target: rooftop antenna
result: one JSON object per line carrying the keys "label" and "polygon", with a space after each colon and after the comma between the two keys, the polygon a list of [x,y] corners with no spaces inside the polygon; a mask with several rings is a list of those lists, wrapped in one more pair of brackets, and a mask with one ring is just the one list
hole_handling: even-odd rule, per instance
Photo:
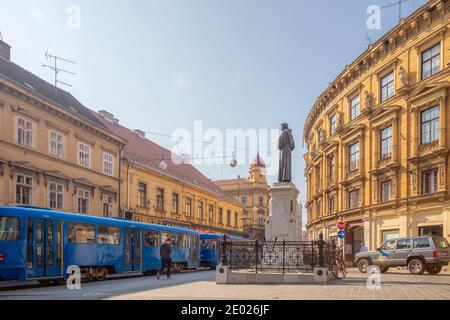
{"label": "rooftop antenna", "polygon": [[45,56],[46,60],[52,60],[53,64],[54,65],[47,65],[43,63],[42,66],[50,69],[54,71],[54,80],[55,92],[57,92],[58,84],[62,84],[71,87],[73,86],[69,84],[58,80],[58,74],[61,72],[67,73],[72,75],[76,75],[75,73],[58,67],[58,61],[66,62],[67,63],[76,64],[75,62],[67,59],[56,56],[49,54],[47,49],[46,53],[45,51]]}
{"label": "rooftop antenna", "polygon": [[414,0],[399,0],[395,2],[390,4],[385,5],[380,7],[382,9],[389,8],[394,6],[398,6],[399,13],[398,14],[399,22],[402,18],[402,4]]}

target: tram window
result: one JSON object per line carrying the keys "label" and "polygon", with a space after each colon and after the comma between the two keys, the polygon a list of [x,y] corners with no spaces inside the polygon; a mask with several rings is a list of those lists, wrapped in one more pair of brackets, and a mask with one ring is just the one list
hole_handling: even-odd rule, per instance
{"label": "tram window", "polygon": [[27,266],[28,270],[33,268],[33,263],[34,247],[33,243],[34,239],[34,233],[33,222],[30,220],[28,220],[27,225]]}
{"label": "tram window", "polygon": [[185,235],[183,237],[183,247],[188,248],[189,248],[189,236]]}
{"label": "tram window", "polygon": [[94,243],[95,237],[95,232],[94,225],[82,224],[69,223],[68,227],[69,233],[68,231],[69,242],[72,243],[77,243],[81,244]]}
{"label": "tram window", "polygon": [[208,240],[202,239],[200,243],[200,247],[203,249],[209,249],[209,245]]}
{"label": "tram window", "polygon": [[160,233],[156,231],[152,231],[146,230],[144,234],[144,242],[145,246],[160,246]]}
{"label": "tram window", "polygon": [[19,220],[18,218],[10,217],[1,217],[0,215],[0,241],[15,241],[19,240],[19,233],[20,235],[19,226]]}
{"label": "tram window", "polygon": [[178,247],[183,247],[184,243],[184,238],[185,236],[181,234],[177,234],[176,236],[175,245]]}
{"label": "tram window", "polygon": [[120,244],[120,240],[119,229],[115,227],[112,227],[100,225],[99,227],[98,236],[98,243],[101,244],[109,244],[116,245]]}
{"label": "tram window", "polygon": [[169,233],[163,232],[162,235],[162,241],[164,242],[168,239],[170,238],[172,241],[175,239],[175,235],[173,233]]}

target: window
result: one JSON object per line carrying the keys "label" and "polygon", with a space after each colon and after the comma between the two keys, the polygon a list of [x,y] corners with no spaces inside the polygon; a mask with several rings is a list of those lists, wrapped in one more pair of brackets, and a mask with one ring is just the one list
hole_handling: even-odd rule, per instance
{"label": "window", "polygon": [[17,142],[22,145],[29,147],[33,147],[33,124],[32,122],[20,117],[17,120]]}
{"label": "window", "polygon": [[32,203],[32,196],[33,178],[25,175],[18,174],[16,177],[16,203],[24,205],[31,205]]}
{"label": "window", "polygon": [[409,250],[411,246],[411,239],[402,239],[397,241],[396,249],[399,250]]}
{"label": "window", "polygon": [[234,227],[238,227],[238,212],[234,212]]}
{"label": "window", "polygon": [[381,250],[386,251],[390,251],[395,250],[396,245],[396,241],[394,240],[388,240],[390,241],[386,241],[381,248]]}
{"label": "window", "polygon": [[335,175],[335,163],[334,156],[330,156],[328,159],[328,170],[329,168],[328,177],[329,183],[332,184],[334,183]]}
{"label": "window", "polygon": [[380,82],[381,88],[381,102],[385,101],[392,97],[394,94],[394,73],[392,72],[381,78],[381,84]]}
{"label": "window", "polygon": [[144,233],[144,245],[147,246],[153,246],[157,247],[160,246],[161,243],[160,238],[160,232],[147,230]]}
{"label": "window", "polygon": [[98,234],[98,243],[101,244],[107,244],[116,245],[120,244],[120,232],[119,228],[109,226],[99,225]]}
{"label": "window", "polygon": [[429,238],[414,238],[413,241],[413,247],[414,249],[419,248],[429,248],[431,247],[430,243]]}
{"label": "window", "polygon": [[186,197],[185,208],[187,217],[188,216],[192,216],[192,198]]}
{"label": "window", "polygon": [[429,236],[427,235],[439,236],[443,237],[444,232],[443,231],[443,225],[435,225],[431,226],[419,227],[419,236]]}
{"label": "window", "polygon": [[381,184],[381,201],[384,202],[390,201],[392,196],[392,181],[390,180],[388,181],[383,181]]}
{"label": "window", "polygon": [[147,205],[147,184],[140,182],[138,187],[139,197],[139,206],[144,207],[148,206]]}
{"label": "window", "polygon": [[209,219],[210,222],[213,222],[214,218],[214,206],[210,204],[208,207],[208,211]]}
{"label": "window", "polygon": [[316,207],[316,212],[318,217],[322,216],[321,215],[322,200],[319,198],[318,200],[317,198]]}
{"label": "window", "polygon": [[321,177],[320,166],[317,166],[315,170],[316,170],[316,190],[318,193],[321,189]]}
{"label": "window", "polygon": [[360,192],[359,190],[349,191],[349,209],[352,209],[360,207]]}
{"label": "window", "polygon": [[172,212],[176,214],[179,214],[179,194],[177,193],[173,193],[172,198]]}
{"label": "window", "polygon": [[174,241],[175,246],[180,247],[184,247],[185,243],[186,243],[185,238],[187,238],[189,237],[182,234],[177,234],[176,236],[175,243]]}
{"label": "window", "polygon": [[399,230],[395,229],[397,230],[386,230],[382,231],[382,236],[383,242],[387,241],[388,240],[395,239],[399,237]]}
{"label": "window", "polygon": [[164,211],[164,189],[158,188],[157,189],[156,195],[157,205],[157,210]]}
{"label": "window", "polygon": [[247,198],[246,197],[242,197],[241,201],[242,203],[242,205],[246,206],[247,204]]}
{"label": "window", "polygon": [[334,115],[331,115],[329,119],[330,131],[330,136],[334,134],[335,132],[336,134],[337,127],[337,123],[336,114],[332,114]]}
{"label": "window", "polygon": [[333,195],[329,195],[328,198],[328,214],[330,214],[334,213],[335,209],[335,197]]}
{"label": "window", "polygon": [[15,241],[19,240],[20,236],[19,219],[14,217],[1,217],[0,215],[0,241]]}
{"label": "window", "polygon": [[81,244],[94,243],[95,239],[95,230],[94,225],[86,224],[69,223],[68,228],[68,234],[69,242],[72,243],[77,243]]}
{"label": "window", "polygon": [[61,133],[54,131],[50,131],[50,153],[51,155],[56,157],[63,158],[63,136]]}
{"label": "window", "polygon": [[258,199],[258,203],[259,207],[263,207],[264,205],[264,199],[261,195]]}
{"label": "window", "polygon": [[226,224],[227,226],[231,226],[231,211],[229,210],[227,210],[226,220]]}
{"label": "window", "polygon": [[113,200],[113,196],[109,195],[103,195],[102,198],[102,206],[103,216],[106,217],[110,217],[112,216]]}
{"label": "window", "polygon": [[89,211],[90,191],[84,189],[80,189],[80,187],[77,191],[77,202],[78,206],[77,207],[78,213],[82,213],[87,214]]}
{"label": "window", "polygon": [[107,174],[112,176],[114,171],[113,166],[113,155],[109,153],[105,152],[103,154],[103,173]]}
{"label": "window", "polygon": [[203,209],[204,209],[203,205],[203,201],[198,201],[197,216],[198,219],[202,219],[204,218],[204,214]]}
{"label": "window", "polygon": [[439,72],[440,70],[440,44],[438,44],[433,47],[427,50],[422,53],[422,80],[426,79]]}
{"label": "window", "polygon": [[173,242],[175,239],[175,234],[173,233],[162,232],[161,235],[162,238],[161,238],[163,242],[167,240],[167,239],[171,239]]}
{"label": "window", "polygon": [[79,142],[78,143],[78,159],[79,165],[84,166],[82,167],[90,168],[90,146],[86,144]]}
{"label": "window", "polygon": [[431,108],[422,112],[421,117],[422,142],[424,144],[430,143],[439,139],[439,132],[440,128],[439,119],[439,114],[440,110],[439,105],[435,107]]}
{"label": "window", "polygon": [[381,159],[385,159],[388,158],[392,156],[392,127],[388,127],[383,129],[380,131],[380,139]]}
{"label": "window", "polygon": [[223,224],[223,210],[224,209],[220,208],[218,210],[218,222],[219,224]]}
{"label": "window", "polygon": [[438,171],[439,170],[435,169],[434,170],[430,170],[422,172],[422,193],[424,194],[428,194],[437,192]]}
{"label": "window", "polygon": [[358,143],[352,144],[349,148],[349,170],[350,172],[358,170],[359,166],[359,141]]}
{"label": "window", "polygon": [[49,208],[61,210],[63,209],[63,204],[64,186],[61,184],[53,182],[49,182],[48,186],[49,190]]}
{"label": "window", "polygon": [[351,121],[357,118],[360,114],[360,97],[359,95],[354,98],[350,100],[350,121]]}

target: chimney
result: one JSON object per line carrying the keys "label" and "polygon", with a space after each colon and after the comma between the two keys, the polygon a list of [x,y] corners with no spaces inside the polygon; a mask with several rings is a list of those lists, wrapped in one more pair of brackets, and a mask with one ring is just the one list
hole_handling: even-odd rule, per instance
{"label": "chimney", "polygon": [[11,48],[8,44],[1,40],[0,41],[0,57],[8,61],[11,61]]}
{"label": "chimney", "polygon": [[145,139],[145,132],[144,132],[141,130],[137,129],[133,131],[140,137],[140,138]]}
{"label": "chimney", "polygon": [[107,110],[102,110],[98,112],[98,113],[103,116],[104,119],[112,123],[118,124],[119,122],[119,120],[113,117],[115,116],[109,112],[105,111]]}

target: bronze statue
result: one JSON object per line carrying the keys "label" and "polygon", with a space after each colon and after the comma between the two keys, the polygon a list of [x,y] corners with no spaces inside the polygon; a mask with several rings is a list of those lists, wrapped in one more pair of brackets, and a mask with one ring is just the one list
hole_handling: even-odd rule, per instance
{"label": "bronze statue", "polygon": [[292,171],[291,164],[292,152],[295,148],[294,137],[293,139],[292,130],[289,128],[287,123],[282,123],[281,128],[282,132],[279,138],[279,148],[280,152],[279,169],[279,173],[278,182],[292,182]]}

